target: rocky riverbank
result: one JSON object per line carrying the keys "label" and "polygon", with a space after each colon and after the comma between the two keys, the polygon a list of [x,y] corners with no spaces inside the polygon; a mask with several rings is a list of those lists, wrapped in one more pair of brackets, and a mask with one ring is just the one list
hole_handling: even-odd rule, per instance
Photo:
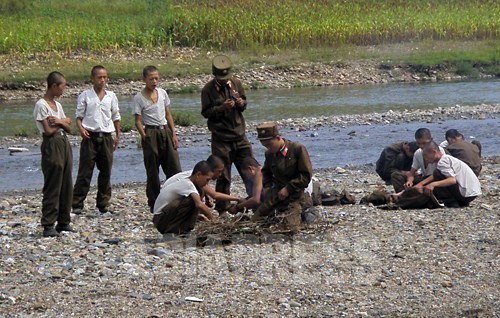
{"label": "rocky riverbank", "polygon": [[[76,233],[68,233],[58,238],[42,238],[40,224],[41,191],[22,191],[2,194],[0,201],[1,286],[0,291],[0,315],[4,317],[246,317],[395,317],[494,317],[500,313],[498,286],[498,235],[500,182],[500,158],[485,158],[481,179],[483,194],[464,209],[382,210],[373,206],[351,205],[321,207],[322,222],[307,227],[294,236],[255,231],[233,235],[231,244],[222,244],[223,237],[217,234],[209,235],[206,247],[196,247],[196,233],[186,238],[163,241],[152,225],[142,183],[115,185],[112,204],[116,214],[101,214],[91,209],[82,215],[72,215]],[[314,172],[324,189],[349,190],[358,200],[383,184],[369,167],[351,167],[344,169],[326,169]],[[241,179],[235,176],[233,194],[244,195]],[[87,200],[87,207],[94,207],[95,188]]]}
{"label": "rocky riverbank", "polygon": [[[371,60],[324,63],[298,63],[289,66],[275,65],[242,61],[236,68],[235,75],[242,80],[247,89],[274,88],[291,88],[291,87],[348,85],[359,84],[379,84],[409,82],[464,80],[468,77],[457,75],[454,70],[442,65],[434,67],[424,67],[407,64],[394,64],[382,63]],[[58,56],[42,55],[29,57],[27,60],[11,56],[0,56],[0,65],[15,75],[20,69],[32,67],[47,60],[57,60],[63,58],[65,62],[72,63],[95,60],[106,65],[106,61],[115,63],[148,60],[152,58],[178,60],[181,65],[201,56],[202,52],[195,49],[176,49],[153,54],[149,52],[125,52],[100,56],[81,53],[75,53],[65,57]],[[31,81],[22,83],[0,83],[0,100],[29,99],[38,98],[45,90],[45,81]],[[212,75],[208,74],[190,74],[182,76],[163,76],[162,85],[171,93],[186,90],[201,89],[205,83],[211,79]],[[122,96],[134,94],[143,87],[143,81],[117,78],[110,74],[109,89]],[[65,91],[65,96],[76,96],[90,85],[82,81],[70,81]],[[479,78],[492,78],[495,76],[484,72],[478,69]]]}

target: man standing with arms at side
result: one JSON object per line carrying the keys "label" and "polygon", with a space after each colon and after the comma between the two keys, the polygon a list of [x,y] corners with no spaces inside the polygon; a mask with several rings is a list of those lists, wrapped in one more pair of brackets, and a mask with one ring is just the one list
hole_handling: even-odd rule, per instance
{"label": "man standing with arms at side", "polygon": [[[77,126],[82,137],[82,141],[80,149],[79,167],[73,193],[73,213],[82,214],[85,199],[88,193],[95,165],[99,171],[97,182],[98,192],[97,190],[96,206],[101,213],[111,212],[108,207],[111,196],[111,185],[110,181],[113,158],[113,153],[119,142],[121,134],[120,125],[120,116],[117,97],[114,93],[105,89],[109,80],[107,71],[103,66],[97,65],[92,68],[91,77],[93,88],[86,90],[80,94],[77,101],[76,116]],[[112,133],[116,134],[114,140]]]}
{"label": "man standing with arms at side", "polygon": [[155,201],[160,192],[160,184],[159,167],[161,166],[164,173],[167,179],[181,171],[181,167],[177,150],[179,143],[175,131],[175,124],[170,109],[170,99],[166,91],[158,86],[160,82],[160,75],[158,69],[154,66],[146,66],[143,70],[143,79],[145,83],[145,88],[134,96],[133,103],[136,127],[141,137],[147,180],[146,192],[150,211],[153,212]]}
{"label": "man standing with arms at side", "polygon": [[[225,167],[224,171],[218,179],[216,185],[216,191],[221,193],[230,194],[231,177],[231,166],[234,163],[242,179],[246,182],[246,177],[242,172],[242,162],[247,157],[253,157],[251,145],[246,136],[245,132],[246,128],[243,113],[247,106],[246,96],[242,85],[239,80],[232,76],[231,70],[232,64],[228,56],[222,55],[216,55],[212,61],[212,71],[214,78],[206,84],[202,90],[201,99],[202,109],[201,113],[207,120],[208,128],[212,133],[211,140],[212,154],[217,156],[223,160]],[[216,202],[216,210],[220,213],[228,209],[228,202]]]}

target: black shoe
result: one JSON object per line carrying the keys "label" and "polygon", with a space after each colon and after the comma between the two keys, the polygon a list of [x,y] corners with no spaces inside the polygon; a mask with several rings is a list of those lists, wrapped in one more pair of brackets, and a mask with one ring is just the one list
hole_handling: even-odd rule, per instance
{"label": "black shoe", "polygon": [[59,232],[52,226],[45,226],[43,232],[43,237],[56,237],[60,236]]}
{"label": "black shoe", "polygon": [[114,212],[106,207],[102,208],[99,208],[99,212],[104,213],[102,214],[107,213],[113,214]]}
{"label": "black shoe", "polygon": [[69,232],[76,232],[72,227],[70,224],[58,224],[55,228],[56,231],[59,232],[64,232],[62,231]]}

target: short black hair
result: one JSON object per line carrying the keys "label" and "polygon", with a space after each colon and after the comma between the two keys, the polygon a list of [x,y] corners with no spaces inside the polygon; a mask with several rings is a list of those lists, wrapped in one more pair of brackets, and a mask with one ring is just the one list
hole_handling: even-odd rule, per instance
{"label": "short black hair", "polygon": [[212,172],[212,168],[210,166],[206,161],[203,160],[199,162],[194,166],[191,176],[192,174],[192,176],[199,172],[201,172],[202,175],[208,175]]}
{"label": "short black hair", "polygon": [[106,68],[104,66],[100,65],[97,65],[93,67],[91,71],[91,76],[92,78],[96,76],[97,72],[100,70],[105,70],[106,72]]}
{"label": "short black hair", "polygon": [[206,161],[210,166],[213,172],[218,166],[223,165],[224,167],[224,163],[221,158],[213,154],[209,156]]}
{"label": "short black hair", "polygon": [[432,141],[427,143],[426,143],[422,149],[423,151],[423,153],[427,153],[432,150],[440,151],[440,149],[436,142]]}
{"label": "short black hair", "polygon": [[410,141],[412,142],[408,142],[408,144],[410,152],[414,153],[419,149],[418,144],[414,141]]}
{"label": "short black hair", "polygon": [[419,128],[415,133],[415,139],[419,139],[423,138],[428,139],[432,139],[432,136],[430,130],[426,128]]}
{"label": "short black hair", "polygon": [[153,65],[149,65],[145,67],[144,68],[142,73],[144,78],[146,78],[150,73],[157,72],[159,73],[158,69],[154,66]]}
{"label": "short black hair", "polygon": [[445,136],[446,141],[449,138],[460,138],[464,136],[457,130],[455,129],[450,129],[446,131]]}
{"label": "short black hair", "polygon": [[49,88],[53,85],[55,84],[58,85],[62,83],[65,79],[63,74],[57,71],[50,72],[47,78],[47,88]]}

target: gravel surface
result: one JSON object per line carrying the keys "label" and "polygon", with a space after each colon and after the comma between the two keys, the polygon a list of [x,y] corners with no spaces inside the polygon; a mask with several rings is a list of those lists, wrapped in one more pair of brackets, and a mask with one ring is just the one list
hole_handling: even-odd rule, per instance
{"label": "gravel surface", "polygon": [[[295,236],[257,231],[233,234],[231,244],[223,244],[225,238],[218,234],[210,234],[204,247],[196,247],[196,235],[203,226],[199,227],[189,237],[163,241],[153,226],[147,206],[143,183],[114,184],[112,204],[115,214],[101,214],[93,210],[72,217],[77,233],[66,233],[60,238],[42,238],[40,224],[41,190],[29,190],[0,193],[0,317],[259,317],[395,317],[494,317],[500,314],[498,239],[500,179],[500,156],[484,159],[484,167],[480,177],[483,193],[470,207],[459,209],[386,210],[358,204],[319,208],[324,220],[305,228]],[[313,171],[324,189],[348,190],[358,200],[383,185],[371,165],[336,167]],[[427,118],[417,111],[402,116],[401,112],[333,117],[320,121],[312,119],[284,120],[282,125],[299,129],[294,123],[301,122],[303,126],[319,124],[347,125],[351,122],[377,124],[409,117],[423,122]],[[424,110],[432,116],[498,117],[499,105],[481,105],[467,108]],[[243,188],[240,178],[235,176],[232,192],[243,197]],[[10,144],[34,141],[17,138],[3,138],[0,143],[4,147]],[[189,127],[182,133],[206,134],[203,127]],[[87,198],[87,207],[94,207],[95,188]]]}
{"label": "gravel surface", "polygon": [[[91,209],[80,215],[72,215],[76,233],[66,233],[58,238],[41,238],[41,190],[28,190],[0,193],[0,317],[353,317],[496,317],[500,316],[498,236],[500,180],[500,156],[486,158],[480,178],[483,192],[469,207],[460,209],[385,210],[360,204],[319,208],[323,219],[293,236],[262,231],[234,234],[230,245],[218,234],[209,235],[205,247],[197,247],[196,238],[201,225],[188,237],[164,241],[152,224],[142,183],[114,184],[112,204],[115,214],[102,214]],[[385,67],[369,62],[343,64],[312,64],[290,67],[260,65],[239,69],[238,76],[253,87],[288,87],[292,85],[334,85],[458,79],[442,70],[414,70],[407,66]],[[345,127],[353,124],[382,125],[394,122],[443,120],[451,118],[498,118],[500,104],[425,110],[281,120],[280,125],[294,130],[309,129],[324,125]],[[348,190],[359,200],[376,189],[384,186],[371,165],[356,167],[336,167],[313,171],[324,189]],[[27,83],[15,86],[3,83],[0,88],[0,100],[34,98],[44,91],[44,83]],[[202,86],[210,76],[164,79],[165,86],[175,89],[187,84]],[[113,79],[110,84],[111,89],[121,95],[133,94],[143,83]],[[39,138],[0,138],[0,148],[39,143]],[[177,127],[181,135],[207,135],[205,126]],[[77,95],[85,83],[71,83],[65,94]],[[241,180],[235,175],[232,192],[244,196]],[[136,132],[124,133],[123,148],[136,141]],[[87,201],[87,207],[94,207],[95,188],[91,188]],[[17,68],[17,61],[1,61],[4,67]],[[70,136],[73,146],[79,146],[79,136]],[[253,133],[255,123],[249,123],[248,131]]]}

